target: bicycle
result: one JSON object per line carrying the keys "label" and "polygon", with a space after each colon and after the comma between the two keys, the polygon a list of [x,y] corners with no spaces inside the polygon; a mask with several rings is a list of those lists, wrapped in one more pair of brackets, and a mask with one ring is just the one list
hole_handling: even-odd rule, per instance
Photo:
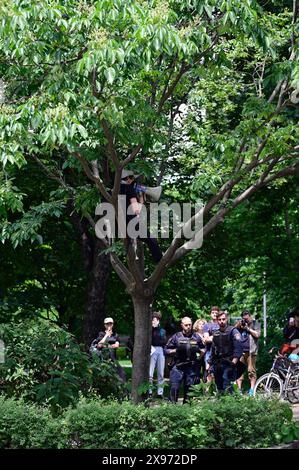
{"label": "bicycle", "polygon": [[[274,358],[273,364],[269,373],[265,374],[258,379],[254,387],[253,396],[263,395],[269,398],[287,399],[291,403],[299,403],[299,364],[294,363],[285,356],[278,353]],[[272,352],[273,350],[268,351]]]}

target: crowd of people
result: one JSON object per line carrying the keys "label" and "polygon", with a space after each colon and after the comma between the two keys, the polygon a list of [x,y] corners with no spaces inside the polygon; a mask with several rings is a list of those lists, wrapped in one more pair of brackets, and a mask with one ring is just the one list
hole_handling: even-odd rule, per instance
{"label": "crowd of people", "polygon": [[184,387],[184,395],[183,402],[186,402],[190,386],[198,383],[201,379],[205,382],[215,381],[218,392],[233,392],[233,384],[234,382],[242,393],[242,386],[243,374],[247,365],[250,384],[249,394],[252,395],[256,377],[256,357],[258,349],[258,339],[261,333],[260,326],[251,316],[248,310],[242,311],[242,319],[234,326],[228,325],[228,314],[215,306],[211,310],[211,320],[207,322],[201,319],[197,320],[192,327],[192,321],[188,316],[181,319],[181,331],[170,338],[164,348],[165,355],[175,357],[170,373],[170,399],[173,403],[178,401],[179,389],[182,382]]}
{"label": "crowd of people", "polygon": [[[257,377],[257,370],[256,365],[261,327],[248,310],[243,310],[241,317],[234,326],[229,325],[227,311],[222,311],[216,306],[212,306],[210,314],[210,320],[198,319],[193,324],[191,319],[187,316],[182,318],[180,323],[181,329],[168,338],[165,330],[160,323],[162,317],[161,312],[152,312],[152,338],[149,375],[149,396],[152,397],[155,370],[157,377],[157,387],[155,387],[157,398],[164,398],[164,375],[166,362],[169,369],[170,394],[169,400],[174,403],[178,402],[180,388],[183,384],[183,402],[186,402],[190,387],[197,384],[201,381],[209,383],[214,381],[219,393],[232,393],[235,383],[239,393],[243,393],[243,384],[244,374],[247,370],[250,387],[247,393],[252,396]],[[105,331],[100,332],[98,336],[91,345],[91,351],[101,356],[105,347],[108,352],[108,358],[116,362],[116,350],[120,344],[119,336],[114,330],[114,320],[109,317],[104,320]],[[292,312],[283,331],[285,342],[281,349],[281,354],[293,352],[295,343],[299,344],[299,312]],[[118,363],[117,368],[120,378],[125,381],[125,373]]]}

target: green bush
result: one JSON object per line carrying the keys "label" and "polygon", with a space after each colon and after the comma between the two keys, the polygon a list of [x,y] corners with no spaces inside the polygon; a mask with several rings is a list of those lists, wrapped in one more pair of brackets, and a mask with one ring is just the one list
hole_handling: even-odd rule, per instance
{"label": "green bush", "polygon": [[20,400],[0,397],[0,448],[45,448],[144,449],[248,448],[270,447],[285,440],[286,428],[290,437],[290,429],[294,427],[292,423],[292,413],[288,404],[277,401],[229,396],[217,400],[211,399],[193,400],[191,404],[182,406],[166,404],[150,408],[143,404],[135,406],[128,402],[107,401],[81,398],[76,408],[67,408],[59,416],[53,417],[48,409]]}
{"label": "green bush", "polygon": [[103,397],[114,396],[119,397],[125,396],[126,391],[117,373],[116,366],[110,361],[100,361],[96,356],[91,358],[84,352],[80,348],[74,337],[64,329],[59,327],[55,324],[44,319],[33,319],[11,324],[0,325],[0,338],[4,340],[5,346],[5,363],[0,365],[0,386],[2,391],[6,396],[21,397],[27,400],[39,403],[49,403],[55,410],[75,404],[79,398],[79,394],[88,395],[94,390]]}
{"label": "green bush", "polygon": [[10,398],[6,399],[0,395],[0,449],[7,448],[58,448],[64,446],[64,441],[61,437],[61,422],[57,419],[53,418],[49,410],[45,408],[39,407],[33,404],[25,403],[23,399],[18,400]]}
{"label": "green bush", "polygon": [[292,411],[288,403],[264,399],[231,395],[229,396],[224,396],[219,400],[214,401],[212,407],[209,400],[201,400],[200,405],[203,413],[210,412],[212,408],[215,411],[215,424],[213,430],[213,435],[215,439],[215,446],[223,448],[245,448],[268,447],[279,440],[278,435],[283,424],[292,421]]}
{"label": "green bush", "polygon": [[230,396],[215,400],[204,399],[185,406],[175,406],[168,404],[153,408],[148,408],[143,405],[135,406],[129,403],[101,405],[94,401],[80,405],[75,409],[66,412],[65,417],[68,429],[67,433],[70,442],[76,442],[76,447],[89,448],[126,448],[130,449],[163,448],[167,449],[180,448],[242,448],[267,447],[278,442],[278,436],[283,424],[291,421],[292,413],[288,404],[275,401]]}

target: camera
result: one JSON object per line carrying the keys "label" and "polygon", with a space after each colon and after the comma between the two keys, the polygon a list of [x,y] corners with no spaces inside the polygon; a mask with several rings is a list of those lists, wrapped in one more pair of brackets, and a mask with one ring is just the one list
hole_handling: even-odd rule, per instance
{"label": "camera", "polygon": [[248,322],[246,320],[242,319],[240,322],[240,323],[243,328],[247,326]]}

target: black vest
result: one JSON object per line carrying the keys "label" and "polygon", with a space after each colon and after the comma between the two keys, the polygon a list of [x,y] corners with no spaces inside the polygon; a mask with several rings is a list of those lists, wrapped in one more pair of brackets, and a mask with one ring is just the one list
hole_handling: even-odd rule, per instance
{"label": "black vest", "polygon": [[231,333],[234,328],[233,326],[227,326],[224,332],[221,332],[220,329],[214,332],[213,337],[213,342],[215,350],[215,354],[217,358],[228,358],[232,357],[234,348],[233,343],[232,337]]}
{"label": "black vest", "polygon": [[193,335],[191,337],[187,337],[182,334],[177,338],[177,347],[176,356],[177,362],[183,362],[194,361],[196,358],[196,354],[199,350],[198,343],[196,339],[195,339]]}

